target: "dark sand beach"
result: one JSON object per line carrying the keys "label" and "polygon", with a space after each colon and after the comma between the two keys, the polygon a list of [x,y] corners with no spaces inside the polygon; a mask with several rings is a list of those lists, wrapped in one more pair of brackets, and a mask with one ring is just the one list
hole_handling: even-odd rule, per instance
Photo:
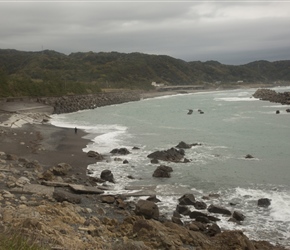
{"label": "dark sand beach", "polygon": [[72,167],[72,172],[78,175],[78,177],[83,179],[86,175],[86,169],[89,164],[95,163],[94,159],[87,156],[87,154],[81,149],[85,148],[89,141],[83,138],[86,134],[86,133],[79,129],[76,135],[74,129],[56,127],[49,124],[25,124],[18,128],[0,127],[0,151],[10,154],[14,154],[32,161],[32,160],[36,160],[43,166],[49,168],[59,163],[69,163]]}

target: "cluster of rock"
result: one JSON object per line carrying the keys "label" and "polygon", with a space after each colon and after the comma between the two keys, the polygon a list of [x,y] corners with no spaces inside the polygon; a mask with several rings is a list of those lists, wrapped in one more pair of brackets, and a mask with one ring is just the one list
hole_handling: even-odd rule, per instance
{"label": "cluster of rock", "polygon": [[[290,105],[290,92],[288,92],[280,93],[270,89],[258,89],[252,96],[261,100],[264,100],[272,102],[279,103],[287,105]],[[290,110],[289,111],[290,113]]]}
{"label": "cluster of rock", "polygon": [[[215,224],[209,225],[203,222],[194,221],[183,225],[173,220],[167,220],[160,216],[158,206],[151,200],[140,200],[135,204],[126,201],[122,196],[102,195],[90,192],[89,183],[86,192],[78,193],[68,185],[74,186],[78,184],[71,184],[77,180],[73,176],[69,177],[70,165],[63,163],[45,170],[37,161],[31,161],[12,155],[8,155],[2,152],[0,156],[1,161],[0,176],[2,188],[0,194],[0,232],[10,229],[18,230],[23,235],[34,235],[36,241],[54,249],[79,249],[137,249],[141,250],[158,249],[201,249],[210,250],[217,249],[230,250],[234,246],[239,246],[239,249],[247,249],[251,250],[262,249],[283,249],[274,247],[268,243],[251,241],[240,231],[229,231],[221,232]],[[180,204],[185,204],[191,197],[185,196],[180,198]],[[32,184],[33,188],[29,188]]]}
{"label": "cluster of rock", "polygon": [[[154,196],[147,199],[140,199],[136,202],[128,201],[122,194],[114,195],[104,195],[105,186],[98,185],[96,179],[88,176],[83,185],[77,176],[70,175],[71,169],[70,164],[62,163],[52,167],[46,168],[36,161],[32,161],[13,155],[0,152],[0,231],[17,230],[23,235],[34,235],[36,241],[52,248],[61,250],[72,249],[76,250],[105,249],[137,249],[141,250],[160,249],[184,250],[188,249],[205,250],[226,250],[239,249],[257,250],[284,249],[280,247],[276,247],[266,242],[251,241],[240,231],[222,231],[215,222],[219,219],[208,214],[208,213],[219,213],[239,221],[244,220],[244,215],[237,211],[231,212],[225,208],[213,205],[207,206],[205,202],[196,200],[192,194],[186,194],[181,197],[171,219],[167,219],[159,213],[158,205],[159,200]],[[87,157],[95,157],[99,160],[105,159],[99,154],[90,151]],[[121,149],[114,149],[112,154],[128,154],[127,150]],[[187,216],[191,219],[185,223],[181,221],[181,216]],[[197,210],[207,209],[207,213],[198,212]],[[100,177],[106,179],[104,170]],[[209,199],[216,196],[210,195],[203,199]],[[261,204],[267,205],[269,201],[265,200]],[[181,145],[188,147],[190,145],[181,143]],[[195,207],[195,211],[190,211],[191,207]]]}
{"label": "cluster of rock", "polygon": [[[192,109],[188,109],[188,113],[186,114],[190,115],[194,112],[193,111]],[[198,114],[205,114],[203,113],[205,112],[200,109],[196,110],[200,113]]]}
{"label": "cluster of rock", "polygon": [[103,106],[118,104],[132,101],[136,101],[140,100],[141,96],[139,91],[120,91],[118,92],[112,92],[95,94],[87,95],[67,96],[57,97],[46,97],[38,98],[37,101],[44,104],[49,105],[54,107],[54,111],[53,113],[57,114],[74,112],[87,109],[92,109]]}

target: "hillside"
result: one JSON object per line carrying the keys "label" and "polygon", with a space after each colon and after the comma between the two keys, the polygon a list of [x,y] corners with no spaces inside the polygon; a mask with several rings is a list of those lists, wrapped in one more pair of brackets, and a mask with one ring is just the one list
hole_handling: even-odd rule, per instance
{"label": "hillside", "polygon": [[103,52],[95,53],[91,52],[83,53],[79,52],[68,55],[49,50],[37,52],[26,52],[14,50],[0,50],[0,96],[18,96],[25,95],[40,96],[51,95],[82,94],[99,92],[103,88],[152,89],[151,82],[164,83],[168,85],[179,85],[206,84],[211,86],[236,84],[239,81],[245,84],[250,83],[257,83],[272,84],[275,82],[282,84],[290,81],[290,60],[273,62],[263,61],[257,61],[238,66],[225,65],[215,61],[199,62],[201,61],[188,62],[170,57],[165,55],[151,55],[139,53],[133,53]]}

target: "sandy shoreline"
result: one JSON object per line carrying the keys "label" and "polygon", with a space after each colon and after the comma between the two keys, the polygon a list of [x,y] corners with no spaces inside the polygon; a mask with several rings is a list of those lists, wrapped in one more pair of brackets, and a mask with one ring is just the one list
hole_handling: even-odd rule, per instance
{"label": "sandy shoreline", "polygon": [[[27,159],[31,161],[36,160],[46,169],[55,166],[59,163],[69,163],[72,167],[71,174],[77,175],[79,179],[85,180],[86,178],[87,166],[96,162],[94,159],[87,156],[87,154],[82,150],[90,141],[84,138],[83,137],[87,134],[79,129],[76,135],[73,129],[56,127],[49,124],[24,124],[23,126],[18,128],[0,127],[0,151],[4,152],[8,154],[13,154]],[[4,117],[0,112],[0,117]]]}
{"label": "sandy shoreline", "polygon": [[[76,135],[74,129],[57,127],[46,122],[43,122],[44,119],[49,119],[53,109],[51,107],[37,103],[19,102],[0,102],[0,151],[17,155],[21,157],[25,157],[31,160],[37,160],[42,164],[49,167],[59,163],[64,162],[72,165],[73,171],[82,176],[86,176],[86,170],[88,165],[95,163],[94,159],[88,157],[82,150],[89,143],[88,139],[84,138],[87,134],[80,129]],[[204,90],[195,90],[183,92],[177,91],[149,91],[141,94],[141,99],[145,99],[171,95],[195,93],[200,92],[218,91],[220,89],[206,89]],[[238,88],[254,88],[263,87],[260,85],[240,86]]]}

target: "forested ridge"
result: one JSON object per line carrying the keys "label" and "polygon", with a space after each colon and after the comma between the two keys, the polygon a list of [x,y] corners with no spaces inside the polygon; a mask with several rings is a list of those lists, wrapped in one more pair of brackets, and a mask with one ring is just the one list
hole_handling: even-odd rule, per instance
{"label": "forested ridge", "polygon": [[202,62],[198,61],[188,62],[165,55],[153,55],[138,53],[100,52],[96,53],[92,52],[80,52],[67,55],[51,50],[47,50],[36,52],[27,52],[8,49],[0,49],[0,96],[57,96],[71,94],[87,94],[100,92],[103,88],[120,89],[142,89],[147,90],[152,88],[151,82],[155,82],[170,85],[200,85],[215,86],[220,84],[227,85],[235,84],[238,82],[243,82],[243,84],[260,83],[271,84],[275,83],[282,84],[290,81],[290,60],[270,62],[266,61],[257,61],[242,65],[225,65],[215,61],[210,61]]}

